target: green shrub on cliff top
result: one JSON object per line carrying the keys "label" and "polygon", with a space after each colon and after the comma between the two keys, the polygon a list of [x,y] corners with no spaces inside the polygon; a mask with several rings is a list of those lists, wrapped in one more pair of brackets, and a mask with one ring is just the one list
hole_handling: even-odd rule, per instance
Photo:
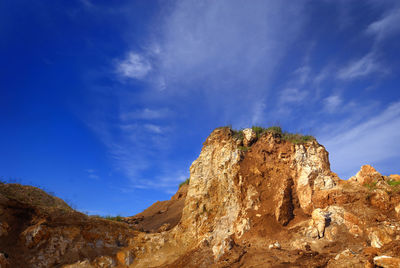
{"label": "green shrub on cliff top", "polygon": [[310,135],[295,134],[286,132],[282,135],[283,140],[289,141],[295,144],[301,144],[306,143],[310,141],[315,140],[315,137],[314,137]]}
{"label": "green shrub on cliff top", "polygon": [[[259,138],[265,133],[271,133],[275,135],[280,135],[283,140],[291,142],[295,144],[301,144],[306,143],[315,139],[316,138],[310,135],[305,135],[297,133],[295,133],[283,132],[282,128],[279,126],[273,126],[266,128],[265,128],[258,126],[252,126],[252,130],[256,133],[257,137],[258,138]],[[241,130],[233,130],[234,134],[233,135],[234,137],[239,139],[243,139],[243,131]]]}
{"label": "green shrub on cliff top", "polygon": [[264,132],[265,134],[266,130],[266,129],[262,127],[258,126],[252,126],[252,129],[255,133],[258,139]]}
{"label": "green shrub on cliff top", "polygon": [[[260,138],[263,134],[267,133],[271,133],[275,135],[279,136],[285,141],[287,141],[296,144],[303,144],[316,139],[314,136],[297,133],[284,132],[280,126],[273,126],[266,128],[259,126],[252,126],[251,128],[255,133],[257,136],[257,138]],[[232,135],[235,139],[242,140],[244,139],[243,129],[237,130],[234,129],[230,126],[227,126],[219,128],[227,128],[231,130],[232,131]],[[246,150],[242,148],[240,148],[244,151]]]}
{"label": "green shrub on cliff top", "polygon": [[283,132],[282,133],[282,128],[279,126],[272,126],[268,128],[267,127],[266,132],[270,132],[274,134],[282,134]]}

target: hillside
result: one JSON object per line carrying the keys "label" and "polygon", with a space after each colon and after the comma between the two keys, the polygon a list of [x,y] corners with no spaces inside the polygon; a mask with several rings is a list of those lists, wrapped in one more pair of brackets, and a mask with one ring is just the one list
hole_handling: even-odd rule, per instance
{"label": "hillside", "polygon": [[116,222],[87,216],[71,209],[63,201],[36,190],[33,196],[25,185],[0,185],[0,267],[199,267],[400,267],[400,175],[383,176],[371,166],[363,166],[357,174],[348,180],[342,180],[330,170],[329,153],[313,137],[284,133],[278,128],[263,129],[257,128],[235,131],[225,127],[214,130],[204,143],[201,153],[190,168],[190,184],[182,187],[171,200],[158,202],[139,214]]}

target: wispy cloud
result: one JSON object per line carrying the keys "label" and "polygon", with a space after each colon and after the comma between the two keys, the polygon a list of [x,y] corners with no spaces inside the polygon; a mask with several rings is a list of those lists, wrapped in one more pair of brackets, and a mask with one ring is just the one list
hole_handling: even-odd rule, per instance
{"label": "wispy cloud", "polygon": [[338,78],[344,80],[348,80],[356,78],[364,77],[372,74],[373,73],[385,73],[386,71],[383,65],[379,63],[376,57],[375,53],[371,52],[359,59],[349,63],[348,65],[339,70],[338,74]]}
{"label": "wispy cloud", "polygon": [[338,79],[347,80],[366,77],[373,74],[386,74],[390,72],[388,68],[380,62],[378,55],[379,46],[382,44],[385,39],[396,34],[400,31],[400,8],[394,6],[390,11],[385,13],[380,19],[369,24],[365,32],[374,38],[372,48],[367,54],[360,58],[351,62],[346,66],[342,68],[338,71]]}
{"label": "wispy cloud", "polygon": [[287,88],[283,90],[282,89],[280,96],[280,103],[283,104],[290,104],[303,103],[308,94],[309,93],[305,90],[303,90],[296,88]]}
{"label": "wispy cloud", "polygon": [[[299,1],[295,3],[288,1],[254,1],[250,4],[243,5],[242,1],[190,1],[178,1],[173,5],[172,12],[156,21],[157,30],[146,43],[148,48],[147,57],[139,60],[129,60],[129,62],[152,62],[152,73],[149,82],[159,89],[166,89],[169,99],[179,96],[183,96],[189,92],[206,94],[204,101],[211,111],[217,111],[221,116],[232,117],[249,110],[247,116],[251,116],[252,111],[250,102],[256,99],[261,99],[268,95],[269,87],[277,65],[295,39],[302,25],[303,19],[301,11],[305,5],[305,1]],[[236,96],[246,90],[245,99],[239,100]],[[126,77],[139,78],[137,74]],[[295,18],[296,24],[290,23]],[[290,3],[291,8],[286,7]],[[281,34],[284,28],[285,34]]]}
{"label": "wispy cloud", "polygon": [[136,79],[141,79],[145,77],[152,69],[151,65],[148,59],[145,57],[137,53],[131,52],[130,52],[127,57],[123,60],[118,62],[116,69],[119,74],[124,77]]}
{"label": "wispy cloud", "polygon": [[357,124],[341,126],[340,122],[335,123],[335,127],[340,130],[333,135],[327,134],[321,136],[320,140],[326,147],[330,153],[332,166],[332,171],[339,171],[339,175],[346,178],[352,175],[363,165],[367,163],[377,165],[388,159],[400,156],[400,144],[398,141],[400,138],[400,107],[400,101],[390,105],[385,109],[376,115],[362,121]]}
{"label": "wispy cloud", "polygon": [[342,103],[342,99],[340,96],[336,95],[332,95],[324,99],[324,106],[325,110],[326,110],[330,113],[334,112],[339,108]]}
{"label": "wispy cloud", "polygon": [[[165,165],[182,170],[181,162],[161,161],[161,155],[167,154],[172,140],[170,123],[179,118],[190,118],[191,124],[196,125],[200,117],[216,119],[210,121],[210,126],[215,124],[217,119],[224,123],[238,124],[242,122],[247,125],[250,120],[261,124],[266,107],[266,102],[277,65],[295,40],[304,20],[302,13],[306,1],[253,1],[245,5],[240,1],[203,1],[187,0],[174,2],[169,8],[169,12],[165,12],[154,21],[153,30],[144,41],[140,51],[136,49],[128,52],[125,57],[117,59],[114,70],[121,78],[139,80],[147,83],[146,90],[130,97],[118,96],[119,108],[117,118],[98,123],[102,139],[108,147],[118,169],[130,179],[134,187],[160,187],[166,189],[177,186],[173,179],[165,179],[168,172],[181,179],[180,175],[167,168],[159,170],[150,176],[142,175],[150,172],[151,166]],[[145,109],[133,109],[136,98],[146,103]],[[299,70],[303,77],[307,70]],[[289,22],[296,19],[296,25]],[[184,124],[185,131],[188,126]]]}
{"label": "wispy cloud", "polygon": [[400,8],[391,11],[385,14],[381,19],[370,24],[366,30],[367,33],[370,34],[375,35],[377,42],[379,42],[399,32],[400,30]]}
{"label": "wispy cloud", "polygon": [[[171,169],[166,168],[152,172],[154,166],[169,165],[179,170],[184,169],[182,162],[170,160],[171,150],[188,129],[193,132],[227,124],[237,127],[283,121],[292,128],[316,125],[334,153],[345,154],[339,149],[344,146],[334,142],[343,133],[362,125],[359,120],[371,118],[371,112],[380,105],[363,100],[352,101],[347,91],[352,80],[373,77],[380,77],[388,72],[377,41],[391,36],[397,27],[386,26],[398,19],[393,10],[378,20],[359,28],[352,42],[356,43],[362,38],[373,38],[371,48],[364,54],[350,53],[359,57],[352,58],[337,51],[331,54],[321,47],[318,39],[304,41],[302,31],[312,13],[307,8],[307,1],[252,1],[244,6],[242,1],[234,0],[211,1],[178,0],[164,9],[148,28],[150,32],[132,45],[133,49],[117,59],[113,71],[123,81],[117,86],[123,86],[126,92],[116,96],[118,109],[111,116],[107,114],[98,125],[102,126],[100,132],[115,162],[116,167],[132,182],[132,187],[152,187],[158,185],[168,190],[176,183],[173,179],[162,180]],[[351,19],[353,14],[346,1],[339,1]],[[129,89],[130,83],[122,83],[130,79],[142,81],[140,89],[136,83]],[[352,23],[345,23],[339,31],[345,31]],[[329,45],[329,52],[338,47]],[[333,5],[338,1],[330,1],[329,5]],[[357,93],[366,89],[357,88]],[[338,121],[326,123],[334,118]],[[342,165],[344,171],[348,167]]]}
{"label": "wispy cloud", "polygon": [[143,176],[135,178],[135,180],[132,180],[132,183],[122,188],[120,187],[114,187],[124,193],[131,193],[138,189],[148,189],[159,190],[171,195],[175,193],[178,187],[179,183],[185,181],[189,176],[188,170],[181,170],[173,168],[168,168],[163,170],[159,175],[154,176],[150,178],[143,177]]}
{"label": "wispy cloud", "polygon": [[163,132],[162,128],[160,126],[153,124],[145,124],[144,127],[151,132],[160,134],[161,133]]}

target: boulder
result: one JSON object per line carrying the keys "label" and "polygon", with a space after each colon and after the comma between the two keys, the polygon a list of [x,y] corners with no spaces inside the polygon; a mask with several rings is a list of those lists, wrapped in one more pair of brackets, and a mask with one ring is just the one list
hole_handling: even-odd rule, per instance
{"label": "boulder", "polygon": [[318,208],[319,209],[315,209],[312,213],[312,226],[316,229],[318,234],[318,238],[320,238],[324,237],[325,228],[328,218],[329,220],[330,213]]}
{"label": "boulder", "polygon": [[250,128],[247,128],[243,130],[242,129],[244,137],[243,138],[243,142],[244,146],[248,147],[249,146],[257,139],[257,136],[255,132]]}

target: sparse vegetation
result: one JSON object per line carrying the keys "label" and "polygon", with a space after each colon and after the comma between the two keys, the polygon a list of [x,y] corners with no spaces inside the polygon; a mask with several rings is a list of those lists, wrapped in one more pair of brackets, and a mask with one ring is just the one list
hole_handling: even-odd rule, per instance
{"label": "sparse vegetation", "polygon": [[241,130],[236,130],[232,129],[233,133],[233,137],[239,140],[243,140],[244,136],[243,131]]}
{"label": "sparse vegetation", "polygon": [[[252,126],[252,130],[256,133],[258,139],[259,138],[264,134],[267,133],[272,133],[272,134],[280,136],[283,140],[294,143],[295,144],[303,144],[316,139],[314,138],[316,137],[309,135],[305,135],[297,133],[294,133],[284,132],[280,126],[273,126],[266,128],[259,126]],[[231,129],[233,133],[233,137],[239,140],[243,140],[244,136],[243,131],[243,129],[237,130]],[[242,146],[239,149],[243,151],[247,151],[249,149]],[[229,126],[225,127],[220,127],[223,128],[228,128]]]}
{"label": "sparse vegetation", "polygon": [[400,185],[400,181],[391,180],[387,181],[387,183],[388,185],[396,187]]}
{"label": "sparse vegetation", "polygon": [[179,184],[179,188],[180,188],[184,185],[189,185],[190,179],[191,178],[187,178],[187,179]]}
{"label": "sparse vegetation", "polygon": [[267,127],[266,132],[270,132],[274,134],[281,134],[282,136],[283,131],[282,133],[282,128],[279,126],[272,126],[268,128]]}
{"label": "sparse vegetation", "polygon": [[122,221],[122,217],[119,215],[115,216],[107,216],[101,217],[107,220],[115,221],[120,222]]}
{"label": "sparse vegetation", "polygon": [[289,141],[295,144],[301,144],[306,143],[310,141],[315,140],[315,137],[314,137],[310,135],[294,134],[286,132],[282,135],[283,140]]}
{"label": "sparse vegetation", "polygon": [[258,139],[264,132],[265,134],[266,130],[266,129],[262,127],[258,126],[252,126],[252,130],[256,133]]}
{"label": "sparse vegetation", "polygon": [[366,183],[362,186],[364,186],[370,190],[372,191],[373,190],[377,188],[377,182],[372,182],[370,183]]}
{"label": "sparse vegetation", "polygon": [[399,192],[400,190],[400,181],[393,180],[389,180],[388,179],[387,184],[392,187],[389,188],[391,188],[389,194],[394,194]]}
{"label": "sparse vegetation", "polygon": [[242,152],[247,152],[249,149],[249,147],[243,146],[239,146],[239,148],[238,146],[239,150],[244,151]]}

